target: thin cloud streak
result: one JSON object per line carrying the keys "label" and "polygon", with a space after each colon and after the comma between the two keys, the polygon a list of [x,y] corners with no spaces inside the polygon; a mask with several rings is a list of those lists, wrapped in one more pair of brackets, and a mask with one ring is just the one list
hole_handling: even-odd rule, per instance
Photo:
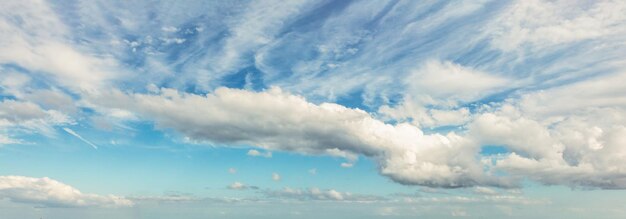
{"label": "thin cloud streak", "polygon": [[71,129],[66,127],[64,127],[63,130],[68,133],[74,136],[82,141],[86,143],[95,149],[99,149],[97,148],[99,147],[90,141],[84,138],[77,133]]}

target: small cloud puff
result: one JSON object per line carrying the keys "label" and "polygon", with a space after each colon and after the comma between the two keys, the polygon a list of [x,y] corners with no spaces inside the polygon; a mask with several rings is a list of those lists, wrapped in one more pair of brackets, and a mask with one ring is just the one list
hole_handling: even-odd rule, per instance
{"label": "small cloud puff", "polygon": [[259,157],[271,158],[272,157],[272,153],[268,151],[264,153],[257,150],[252,149],[247,152],[247,154],[248,156]]}

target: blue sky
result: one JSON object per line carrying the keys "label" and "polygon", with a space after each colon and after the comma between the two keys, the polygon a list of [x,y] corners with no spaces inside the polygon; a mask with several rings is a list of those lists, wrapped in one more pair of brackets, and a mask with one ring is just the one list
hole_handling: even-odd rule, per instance
{"label": "blue sky", "polygon": [[622,1],[232,1],[27,1],[0,2],[0,218],[417,218],[625,218],[626,156],[626,6]]}

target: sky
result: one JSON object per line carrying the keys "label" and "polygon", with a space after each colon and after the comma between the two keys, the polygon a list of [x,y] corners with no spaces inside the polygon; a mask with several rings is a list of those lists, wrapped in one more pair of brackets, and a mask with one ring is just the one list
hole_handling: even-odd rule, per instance
{"label": "sky", "polygon": [[12,0],[0,2],[0,219],[44,218],[75,219],[264,218],[607,218],[626,218],[626,38],[626,1],[555,0],[395,1],[266,0],[228,1],[75,1]]}

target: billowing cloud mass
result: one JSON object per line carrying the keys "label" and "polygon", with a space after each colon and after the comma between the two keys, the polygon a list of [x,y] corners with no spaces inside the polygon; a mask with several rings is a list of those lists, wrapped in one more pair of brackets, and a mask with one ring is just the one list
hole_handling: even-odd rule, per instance
{"label": "billowing cloud mass", "polygon": [[238,145],[252,145],[268,150],[290,151],[305,154],[322,154],[342,157],[352,160],[361,155],[373,158],[379,162],[381,173],[401,183],[448,187],[470,186],[480,184],[505,186],[505,184],[484,175],[482,169],[475,157],[464,154],[476,154],[479,148],[470,141],[454,133],[443,134],[424,134],[418,127],[405,123],[394,125],[387,124],[374,118],[365,111],[347,108],[337,104],[325,103],[318,105],[308,102],[302,97],[289,94],[278,88],[273,88],[265,92],[253,92],[235,89],[221,88],[212,93],[205,95],[186,94],[169,89],[162,89],[158,95],[113,93],[111,95],[99,97],[98,102],[112,108],[119,108],[139,113],[148,119],[154,120],[159,128],[172,128],[193,139],[207,141],[215,144]]}
{"label": "billowing cloud mass", "polygon": [[124,198],[112,195],[105,196],[92,194],[85,194],[70,186],[49,178],[36,178],[20,176],[0,176],[0,199],[7,199],[13,202],[31,204],[42,207],[125,207],[132,206],[133,202]]}
{"label": "billowing cloud mass", "polygon": [[[268,150],[290,151],[305,154],[321,154],[343,157],[349,160],[361,155],[372,158],[378,162],[381,173],[400,183],[441,187],[459,187],[480,185],[509,187],[525,177],[549,184],[564,184],[574,186],[612,188],[624,188],[625,184],[623,173],[625,166],[619,162],[623,157],[624,127],[613,125],[600,128],[598,121],[585,121],[573,115],[562,118],[556,122],[546,123],[522,116],[518,106],[505,105],[476,115],[464,133],[426,134],[417,127],[407,123],[387,124],[358,109],[351,109],[333,103],[312,104],[302,97],[287,93],[276,87],[263,92],[253,92],[235,89],[221,88],[207,95],[187,94],[164,88],[157,94],[127,94],[116,92],[97,100],[109,107],[136,112],[147,119],[154,120],[158,128],[172,128],[196,140],[225,145],[252,145]],[[479,160],[480,145],[500,145],[512,153],[506,155],[486,156]],[[509,174],[503,176],[495,176],[494,171],[503,171]],[[604,121],[616,121],[609,118]]]}

